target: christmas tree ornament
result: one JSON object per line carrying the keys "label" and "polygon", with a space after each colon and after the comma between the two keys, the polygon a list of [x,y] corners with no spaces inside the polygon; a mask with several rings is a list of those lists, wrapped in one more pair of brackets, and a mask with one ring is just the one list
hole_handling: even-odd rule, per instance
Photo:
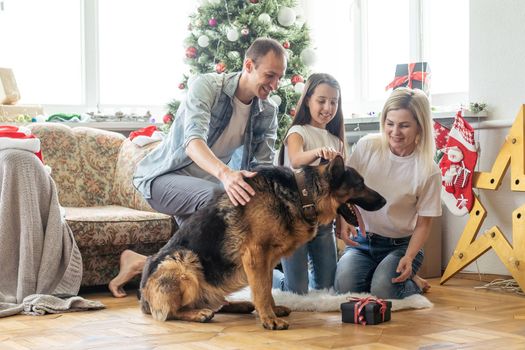
{"label": "christmas tree ornament", "polygon": [[202,35],[198,38],[197,42],[199,46],[204,48],[208,46],[209,44],[209,40],[208,36],[204,35]]}
{"label": "christmas tree ornament", "polygon": [[303,82],[299,82],[295,84],[294,89],[295,93],[300,94],[303,92],[305,85]]}
{"label": "christmas tree ornament", "polygon": [[179,89],[182,90],[186,88],[184,87],[186,87],[184,83],[180,83],[178,86]]}
{"label": "christmas tree ornament", "polygon": [[190,58],[192,59],[196,57],[197,53],[197,49],[194,47],[188,47],[186,50],[186,57]]}
{"label": "christmas tree ornament", "polygon": [[163,121],[163,123],[167,124],[172,122],[174,118],[174,116],[172,114],[168,113],[164,115],[162,119]]}
{"label": "christmas tree ornament", "polygon": [[273,95],[270,97],[272,101],[277,105],[275,106],[280,106],[280,105],[282,102],[282,100],[280,96],[278,95]]}
{"label": "christmas tree ornament", "polygon": [[293,9],[296,15],[295,25],[300,26],[304,25],[306,16],[305,15],[304,9],[303,6],[297,6],[293,8]]}
{"label": "christmas tree ornament", "polygon": [[198,63],[202,65],[203,65],[209,62],[208,57],[205,55],[201,55],[197,60]]}
{"label": "christmas tree ornament", "polygon": [[251,2],[249,3],[255,4],[259,3],[259,0],[248,0]]}
{"label": "christmas tree ornament", "polygon": [[305,65],[310,66],[314,64],[316,59],[316,55],[314,50],[310,48],[305,48],[305,49],[301,51],[300,56],[301,59]]}
{"label": "christmas tree ornament", "polygon": [[228,51],[227,57],[232,60],[235,60],[240,58],[240,53],[237,51],[230,51],[229,53]]}
{"label": "christmas tree ornament", "polygon": [[241,35],[245,36],[249,35],[250,32],[248,28],[244,27],[246,28],[242,28],[241,31]]}
{"label": "christmas tree ornament", "polygon": [[304,78],[300,75],[298,74],[296,74],[292,76],[291,81],[292,84],[295,85],[298,83],[300,83],[304,82]]}
{"label": "christmas tree ornament", "polygon": [[258,18],[258,21],[262,23],[269,24],[272,22],[270,15],[266,13],[262,13]]}
{"label": "christmas tree ornament", "polygon": [[282,44],[285,49],[289,49],[290,48],[290,44],[289,41],[285,40]]}
{"label": "christmas tree ornament", "polygon": [[288,27],[294,24],[296,16],[294,10],[288,7],[281,7],[278,13],[278,20],[279,24],[285,27]]}
{"label": "christmas tree ornament", "polygon": [[215,65],[215,71],[220,74],[221,73],[222,73],[226,70],[226,66],[225,63],[221,62],[220,62]]}
{"label": "christmas tree ornament", "polygon": [[226,35],[228,40],[232,42],[237,41],[239,38],[239,33],[237,29],[238,28],[232,27],[228,29]]}
{"label": "christmas tree ornament", "polygon": [[295,117],[296,113],[296,109],[295,108],[291,108],[289,112],[289,115],[293,117]]}
{"label": "christmas tree ornament", "polygon": [[218,26],[217,25],[217,19],[213,17],[209,19],[208,22],[209,26],[214,27]]}
{"label": "christmas tree ornament", "polygon": [[194,23],[195,26],[197,27],[201,27],[202,25],[202,21],[200,19],[196,19]]}
{"label": "christmas tree ornament", "polygon": [[472,178],[477,159],[477,152],[474,140],[474,130],[471,125],[462,118],[461,111],[456,114],[454,123],[448,135],[448,140],[445,148],[443,149],[444,155],[439,164],[442,175],[442,199],[451,213],[458,216],[462,216],[466,214],[472,209],[473,203]]}

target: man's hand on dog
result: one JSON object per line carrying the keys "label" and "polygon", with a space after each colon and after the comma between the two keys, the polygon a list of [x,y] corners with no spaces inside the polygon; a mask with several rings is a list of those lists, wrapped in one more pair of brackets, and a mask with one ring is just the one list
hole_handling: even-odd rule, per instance
{"label": "man's hand on dog", "polygon": [[345,244],[353,246],[357,246],[360,244],[352,240],[357,237],[357,232],[356,228],[352,225],[346,222],[346,220],[339,215],[336,218],[336,234],[337,238],[342,239]]}
{"label": "man's hand on dog", "polygon": [[244,170],[239,171],[235,171],[231,170],[224,175],[221,179],[221,181],[228,196],[232,203],[236,206],[240,204],[244,206],[250,201],[251,196],[255,195],[255,192],[251,186],[243,180],[245,177],[248,178],[254,177],[257,173]]}
{"label": "man's hand on dog", "polygon": [[401,258],[397,267],[396,272],[401,274],[397,277],[392,279],[392,283],[398,283],[406,281],[412,274],[412,263],[413,259],[405,255]]}

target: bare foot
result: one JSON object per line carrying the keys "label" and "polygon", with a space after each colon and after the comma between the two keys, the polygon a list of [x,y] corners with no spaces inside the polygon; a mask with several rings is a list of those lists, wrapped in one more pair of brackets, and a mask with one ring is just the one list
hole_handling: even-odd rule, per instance
{"label": "bare foot", "polygon": [[134,277],[142,272],[144,265],[146,261],[146,256],[137,253],[131,250],[125,250],[120,257],[120,264],[119,271],[118,275],[111,280],[108,287],[113,296],[118,298],[123,297],[127,295],[123,288],[124,285]]}
{"label": "bare foot", "polygon": [[413,280],[416,284],[422,291],[422,293],[426,293],[431,287],[427,280],[424,279],[418,275],[413,276]]}

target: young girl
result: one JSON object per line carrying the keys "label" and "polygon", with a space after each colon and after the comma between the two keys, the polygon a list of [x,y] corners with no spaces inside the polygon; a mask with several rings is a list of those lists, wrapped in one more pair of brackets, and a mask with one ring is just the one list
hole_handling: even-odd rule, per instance
{"label": "young girl", "polygon": [[[332,160],[337,155],[344,155],[344,122],[341,107],[341,97],[339,83],[329,74],[316,73],[311,75],[306,82],[301,98],[298,102],[296,115],[286,135],[283,146],[280,151],[278,164],[298,168],[304,165],[318,165],[321,159]],[[274,270],[273,287],[299,294],[307,294],[309,286],[314,289],[329,288],[333,286],[337,260],[337,256],[333,224],[318,227],[318,235],[311,241],[296,250],[292,256],[280,260],[284,271]]]}

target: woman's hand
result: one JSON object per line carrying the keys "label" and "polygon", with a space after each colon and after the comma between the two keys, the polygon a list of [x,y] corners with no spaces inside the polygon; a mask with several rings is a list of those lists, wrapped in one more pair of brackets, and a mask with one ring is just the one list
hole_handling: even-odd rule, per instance
{"label": "woman's hand", "polygon": [[342,240],[346,244],[352,246],[357,246],[360,244],[352,240],[357,237],[357,232],[356,228],[352,225],[347,223],[339,214],[336,218],[336,237]]}
{"label": "woman's hand", "polygon": [[338,155],[340,155],[340,152],[339,152],[332,147],[321,147],[316,150],[316,154],[317,158],[323,158],[327,160],[332,160]]}
{"label": "woman's hand", "polygon": [[411,258],[405,255],[400,260],[397,267],[396,272],[401,274],[397,277],[392,279],[392,283],[398,283],[406,281],[412,274],[412,266],[413,258]]}

